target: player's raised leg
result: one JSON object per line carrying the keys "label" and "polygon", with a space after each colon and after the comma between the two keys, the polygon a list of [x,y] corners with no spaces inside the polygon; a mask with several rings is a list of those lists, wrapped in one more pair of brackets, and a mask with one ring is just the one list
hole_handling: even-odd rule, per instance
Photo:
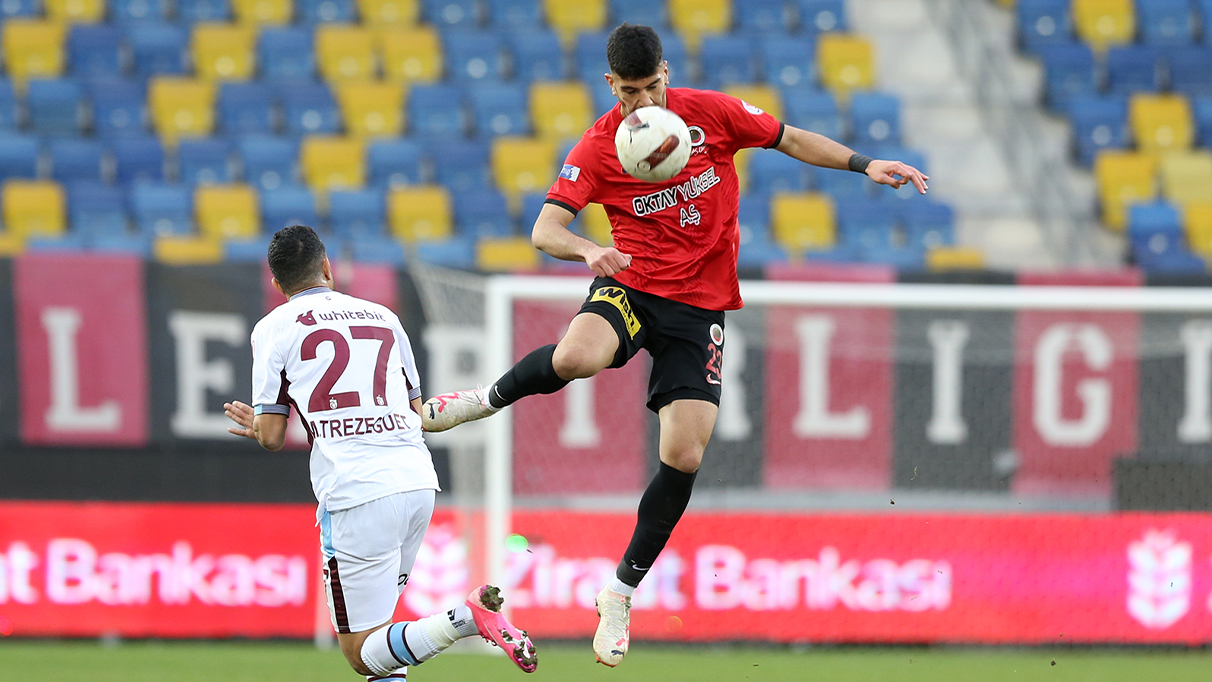
{"label": "player's raised leg", "polygon": [[600,621],[592,643],[598,662],[613,667],[621,662],[629,647],[629,620],[630,600],[636,588],[656,560],[688,505],[697,471],[713,429],[718,410],[716,405],[705,400],[682,399],[671,402],[659,410],[660,432],[660,462],[658,471],[641,498],[633,536],[616,571],[616,578],[598,594],[597,605]]}

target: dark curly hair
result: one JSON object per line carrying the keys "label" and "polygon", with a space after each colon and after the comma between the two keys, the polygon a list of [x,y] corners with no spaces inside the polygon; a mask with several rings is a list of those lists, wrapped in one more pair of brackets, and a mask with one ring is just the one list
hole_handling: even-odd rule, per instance
{"label": "dark curly hair", "polygon": [[624,23],[617,27],[610,33],[607,43],[607,58],[611,71],[618,77],[624,80],[636,80],[651,76],[656,73],[663,61],[663,52],[660,38],[652,28],[647,26]]}
{"label": "dark curly hair", "polygon": [[279,230],[271,240],[268,250],[268,262],[271,272],[280,285],[288,292],[293,292],[303,285],[313,281],[320,275],[326,252],[325,246],[313,229],[303,225],[292,225]]}

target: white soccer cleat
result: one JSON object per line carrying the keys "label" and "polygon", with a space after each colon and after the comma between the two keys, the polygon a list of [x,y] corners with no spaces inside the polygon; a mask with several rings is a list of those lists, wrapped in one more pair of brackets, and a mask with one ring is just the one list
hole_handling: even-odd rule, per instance
{"label": "white soccer cleat", "polygon": [[629,617],[631,605],[631,598],[603,588],[595,600],[600,621],[593,640],[593,648],[598,662],[610,667],[615,667],[621,662],[629,647]]}
{"label": "white soccer cleat", "polygon": [[422,427],[425,432],[442,432],[463,423],[480,419],[496,413],[500,409],[491,406],[487,400],[488,390],[478,386],[477,389],[462,391],[434,396],[425,402],[422,409]]}

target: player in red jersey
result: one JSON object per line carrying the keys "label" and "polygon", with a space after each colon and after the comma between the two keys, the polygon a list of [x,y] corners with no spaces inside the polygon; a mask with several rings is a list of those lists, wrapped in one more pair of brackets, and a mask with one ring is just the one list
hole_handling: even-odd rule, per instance
{"label": "player in red jersey", "polygon": [[[534,226],[531,239],[538,249],[559,259],[584,262],[596,275],[587,299],[559,343],[532,351],[488,389],[461,391],[432,398],[421,411],[426,430],[437,431],[489,415],[528,395],[554,393],[572,380],[592,376],[604,369],[621,367],[643,347],[653,356],[647,404],[659,417],[659,470],[640,500],[636,528],[613,580],[596,597],[600,621],[593,643],[597,660],[611,667],[620,663],[629,645],[630,597],[663,548],[688,503],[694,479],[715,423],[720,396],[725,311],[742,307],[737,276],[739,187],[733,157],[743,147],[768,147],[815,166],[866,173],[875,182],[899,188],[908,184],[925,194],[927,176],[898,161],[873,160],[825,137],[786,125],[749,103],[718,92],[668,87],[669,75],[658,36],[650,27],[622,24],[608,38],[607,56],[611,71],[604,76],[620,104],[599,119],[571,151]],[[612,141],[624,116],[645,106],[663,106],[680,115],[690,128],[693,150],[686,167],[668,182],[645,183],[623,172]],[[614,246],[602,246],[580,237],[567,228],[578,212],[590,203],[601,203],[610,219]]]}

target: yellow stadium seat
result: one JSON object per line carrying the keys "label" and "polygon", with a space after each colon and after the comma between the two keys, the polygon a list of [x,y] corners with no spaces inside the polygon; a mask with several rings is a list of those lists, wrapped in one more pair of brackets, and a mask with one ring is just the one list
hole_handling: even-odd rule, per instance
{"label": "yellow stadium seat", "polygon": [[1126,151],[1104,151],[1098,155],[1095,161],[1095,173],[1104,221],[1110,227],[1121,231],[1125,226],[1127,208],[1129,204],[1151,201],[1157,195],[1156,160],[1150,155]]}
{"label": "yellow stadium seat", "polygon": [[926,257],[927,268],[932,271],[971,269],[981,269],[985,267],[984,255],[980,250],[969,247],[934,247],[927,252]]}
{"label": "yellow stadium seat", "polygon": [[222,262],[224,255],[223,246],[221,241],[212,237],[182,236],[158,236],[153,245],[154,258],[160,262],[173,265],[199,265],[214,264]]}
{"label": "yellow stadium seat", "polygon": [[433,82],[441,79],[443,68],[442,48],[438,33],[430,26],[417,26],[409,28],[385,28],[378,31],[376,35],[385,79],[408,82]]}
{"label": "yellow stadium seat", "polygon": [[104,0],[43,0],[47,20],[65,23],[95,23],[104,20],[106,5]]}
{"label": "yellow stadium seat", "polygon": [[726,33],[730,30],[732,5],[731,0],[669,0],[668,9],[670,20],[673,27],[682,37],[689,48],[696,51],[699,46],[703,35]]}
{"label": "yellow stadium seat", "polygon": [[325,80],[366,79],[375,77],[374,48],[375,44],[373,31],[355,26],[330,24],[318,26],[315,33],[315,50],[318,69]]}
{"label": "yellow stadium seat", "polygon": [[835,210],[832,200],[826,195],[814,193],[779,193],[772,199],[771,222],[774,239],[790,253],[798,254],[808,250],[817,250],[832,247],[836,240],[836,229]]}
{"label": "yellow stadium seat", "polygon": [[381,137],[398,136],[404,127],[404,86],[399,83],[369,81],[339,82],[336,87],[336,93],[347,133],[351,136],[364,139]]}
{"label": "yellow stadium seat", "polygon": [[25,248],[25,243],[22,237],[6,232],[0,233],[0,257],[9,257],[21,254]]}
{"label": "yellow stadium seat", "polygon": [[419,0],[358,0],[357,4],[363,23],[370,26],[412,26],[417,22],[419,6]]}
{"label": "yellow stadium seat", "polygon": [[3,46],[3,56],[8,76],[20,84],[30,78],[51,78],[59,76],[63,72],[65,27],[61,24],[32,20],[10,19],[4,22],[0,42]]}
{"label": "yellow stadium seat", "polygon": [[174,144],[179,138],[206,136],[213,130],[215,87],[213,82],[183,78],[157,77],[152,79],[148,96],[151,115],[156,131],[165,143]]}
{"label": "yellow stadium seat", "polygon": [[527,237],[506,237],[504,238],[483,238],[478,241],[476,247],[476,258],[478,268],[483,271],[496,272],[512,272],[536,270],[540,260],[539,251],[535,249]]}
{"label": "yellow stadium seat", "polygon": [[835,33],[826,33],[819,38],[817,49],[817,56],[821,81],[829,89],[843,96],[854,90],[866,90],[874,87],[876,79],[874,49],[870,42],[861,37]]}
{"label": "yellow stadium seat", "polygon": [[579,138],[593,122],[593,109],[590,96],[584,84],[579,82],[567,83],[535,83],[530,90],[530,111],[535,131],[541,137],[555,139]]}
{"label": "yellow stadium seat", "polygon": [[300,163],[306,183],[313,191],[322,192],[333,190],[356,189],[363,187],[365,179],[365,151],[363,142],[357,139],[331,136],[312,136],[304,139],[300,154]]}
{"label": "yellow stadium seat", "polygon": [[66,231],[65,205],[65,196],[63,190],[57,182],[48,181],[8,180],[0,193],[0,200],[3,204],[3,216],[7,233],[16,239],[23,240],[32,237],[58,237]]}
{"label": "yellow stadium seat", "polygon": [[1113,45],[1132,43],[1135,33],[1135,11],[1132,0],[1073,0],[1071,6],[1076,31],[1080,39],[1088,44],[1093,50],[1102,51]]}
{"label": "yellow stadium seat", "polygon": [[748,178],[748,170],[752,157],[756,150],[752,148],[745,148],[737,151],[734,157],[734,162],[736,171],[738,178],[738,185],[742,194],[748,191],[749,187]]}
{"label": "yellow stadium seat", "polygon": [[1186,97],[1180,94],[1169,94],[1163,95],[1140,93],[1132,96],[1129,106],[1129,121],[1138,149],[1143,152],[1158,153],[1168,153],[1190,149],[1194,139],[1194,127],[1191,107]]}
{"label": "yellow stadium seat", "polygon": [[196,75],[203,79],[244,80],[253,76],[255,69],[255,32],[251,27],[231,24],[211,23],[199,23],[194,26],[192,36],[192,55]]}
{"label": "yellow stadium seat", "polygon": [[750,85],[732,85],[725,88],[726,93],[758,108],[781,120],[783,116],[781,98],[777,90],[768,85],[760,84]]}
{"label": "yellow stadium seat", "polygon": [[240,184],[199,186],[194,192],[195,217],[200,235],[217,240],[230,239],[247,239],[257,236],[260,231],[260,219],[257,193],[251,186]]}
{"label": "yellow stadium seat", "polygon": [[1194,252],[1206,258],[1212,257],[1212,200],[1192,202],[1185,205],[1182,212],[1184,229],[1190,249]]}
{"label": "yellow stadium seat", "polygon": [[293,0],[232,0],[232,8],[238,22],[246,24],[263,24],[276,25],[287,24],[291,22],[293,13]]}
{"label": "yellow stadium seat", "polygon": [[515,196],[526,193],[546,191],[554,180],[556,175],[555,160],[555,143],[546,140],[512,137],[498,137],[493,141],[492,158],[492,167],[496,185],[502,192]]}
{"label": "yellow stadium seat", "polygon": [[557,32],[566,43],[571,42],[578,33],[597,31],[604,28],[607,17],[607,0],[544,0],[544,9],[548,24]]}
{"label": "yellow stadium seat", "polygon": [[1212,152],[1205,150],[1198,150],[1193,152],[1169,154],[1161,157],[1160,163],[1161,167],[1162,193],[1164,197],[1178,204],[1186,204],[1190,202],[1208,201],[1212,203]]}
{"label": "yellow stadium seat", "polygon": [[388,197],[388,218],[392,234],[405,241],[440,241],[449,238],[452,232],[452,209],[450,196],[445,187],[434,185],[402,187],[391,190]]}
{"label": "yellow stadium seat", "polygon": [[578,215],[578,219],[583,226],[583,236],[601,245],[613,245],[613,240],[611,226],[609,219],[603,207],[599,204],[588,204]]}

